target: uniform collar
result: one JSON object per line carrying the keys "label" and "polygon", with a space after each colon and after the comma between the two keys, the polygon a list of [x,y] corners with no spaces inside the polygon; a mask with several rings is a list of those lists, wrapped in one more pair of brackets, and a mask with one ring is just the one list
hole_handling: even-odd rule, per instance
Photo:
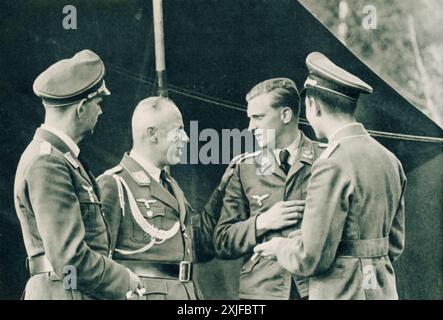
{"label": "uniform collar", "polygon": [[40,128],[45,130],[51,133],[56,136],[65,144],[66,144],[75,157],[78,158],[80,151],[80,150],[77,144],[67,135],[61,131],[52,127],[51,126],[46,124],[42,124]]}
{"label": "uniform collar", "polygon": [[160,183],[160,177],[161,169],[160,169],[147,160],[145,159],[133,150],[132,149],[129,155],[129,156],[139,164],[156,182]]}
{"label": "uniform collar", "polygon": [[329,143],[337,141],[347,137],[357,136],[368,135],[368,133],[364,127],[362,123],[354,122],[346,125],[340,128],[333,134],[332,134],[330,140],[329,138]]}
{"label": "uniform collar", "polygon": [[72,157],[78,158],[74,156],[74,150],[71,149],[66,142],[65,142],[57,135],[50,131],[45,128],[38,128],[34,136],[34,139],[38,139],[43,140],[49,142],[52,146],[63,154],[65,155],[68,154]]}
{"label": "uniform collar", "polygon": [[300,131],[299,141],[293,145],[296,146],[296,151],[293,162],[287,176],[279,166],[274,160],[270,158],[271,154],[264,150],[259,151],[256,156],[259,158],[255,162],[256,166],[260,167],[260,172],[272,172],[277,175],[284,179],[288,179],[294,175],[301,168],[306,164],[310,165],[312,166],[316,156],[315,147],[315,143],[304,135],[304,133]]}
{"label": "uniform collar", "polygon": [[299,133],[297,137],[290,145],[285,148],[275,149],[274,148],[273,153],[276,159],[278,165],[280,165],[280,156],[279,158],[280,152],[281,152],[286,149],[289,153],[288,164],[292,164],[297,157],[300,143],[301,141],[301,133],[299,130]]}
{"label": "uniform collar", "polygon": [[140,163],[139,163],[131,156],[127,153],[125,153],[120,163],[120,164],[128,173],[138,186],[143,187],[149,187],[151,196],[163,202],[173,208],[176,212],[180,212],[179,204],[176,198],[170,193],[148,173],[145,170]]}
{"label": "uniform collar", "polygon": [[80,174],[93,186],[95,182],[94,179],[89,175],[87,171],[78,159],[77,157],[78,153],[76,155],[74,150],[58,135],[53,132],[53,130],[48,130],[46,126],[37,129],[34,138],[48,142],[55,149],[62,154],[69,163],[77,170],[79,170]]}
{"label": "uniform collar", "polygon": [[313,164],[315,157],[315,143],[311,140],[305,136],[303,132],[300,132],[301,136],[299,148],[300,152],[298,158],[300,161],[305,162],[311,165]]}

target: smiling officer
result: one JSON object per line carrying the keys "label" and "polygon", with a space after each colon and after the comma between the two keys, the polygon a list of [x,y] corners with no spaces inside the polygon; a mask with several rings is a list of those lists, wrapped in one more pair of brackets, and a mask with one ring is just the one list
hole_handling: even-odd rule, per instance
{"label": "smiling officer", "polygon": [[197,299],[202,298],[193,278],[193,263],[210,260],[214,254],[212,240],[213,230],[218,218],[222,201],[224,185],[229,173],[225,174],[221,184],[213,194],[204,211],[200,215],[191,208],[178,184],[165,169],[179,163],[184,148],[189,139],[185,132],[181,113],[175,104],[169,99],[160,97],[151,97],[141,101],[135,109],[132,120],[133,147],[130,153],[125,154],[119,165],[105,172],[98,180],[99,185],[102,192],[103,210],[110,229],[114,259],[134,272],[143,279],[146,289],[143,299]]}

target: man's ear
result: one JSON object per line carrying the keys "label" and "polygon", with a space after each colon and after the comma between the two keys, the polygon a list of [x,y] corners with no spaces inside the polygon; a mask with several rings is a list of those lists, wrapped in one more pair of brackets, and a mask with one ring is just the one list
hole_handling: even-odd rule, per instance
{"label": "man's ear", "polygon": [[145,131],[145,132],[147,139],[154,143],[157,143],[158,139],[158,132],[156,128],[154,127],[147,127]]}
{"label": "man's ear", "polygon": [[313,108],[314,112],[315,110],[315,115],[319,116],[320,114],[321,116],[321,108],[319,102],[318,104],[314,97],[310,96],[308,98],[307,96],[308,103],[306,107]]}
{"label": "man's ear", "polygon": [[281,119],[285,125],[286,124],[289,123],[292,119],[293,115],[293,112],[291,108],[289,107],[284,107],[281,111]]}
{"label": "man's ear", "polygon": [[86,100],[84,99],[77,105],[76,109],[76,113],[77,117],[81,119],[82,118],[84,117],[86,110],[86,104],[85,106]]}

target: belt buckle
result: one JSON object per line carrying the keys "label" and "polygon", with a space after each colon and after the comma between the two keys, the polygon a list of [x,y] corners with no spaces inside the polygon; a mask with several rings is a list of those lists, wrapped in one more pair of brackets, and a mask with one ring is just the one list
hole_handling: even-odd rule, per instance
{"label": "belt buckle", "polygon": [[182,261],[180,262],[179,275],[179,281],[182,282],[188,282],[190,281],[191,273],[191,269],[192,265],[191,262],[187,261]]}

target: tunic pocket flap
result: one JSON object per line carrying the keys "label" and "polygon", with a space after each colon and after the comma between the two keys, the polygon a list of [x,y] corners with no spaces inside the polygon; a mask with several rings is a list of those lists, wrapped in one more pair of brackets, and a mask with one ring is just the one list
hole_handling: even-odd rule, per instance
{"label": "tunic pocket flap", "polygon": [[165,208],[161,206],[157,205],[152,205],[146,206],[142,204],[139,203],[139,207],[140,211],[145,218],[152,218],[160,216],[165,216]]}
{"label": "tunic pocket flap", "polygon": [[145,288],[145,295],[156,294],[160,294],[167,295],[168,293],[168,289],[166,283],[162,282],[153,282],[151,283],[146,283]]}

